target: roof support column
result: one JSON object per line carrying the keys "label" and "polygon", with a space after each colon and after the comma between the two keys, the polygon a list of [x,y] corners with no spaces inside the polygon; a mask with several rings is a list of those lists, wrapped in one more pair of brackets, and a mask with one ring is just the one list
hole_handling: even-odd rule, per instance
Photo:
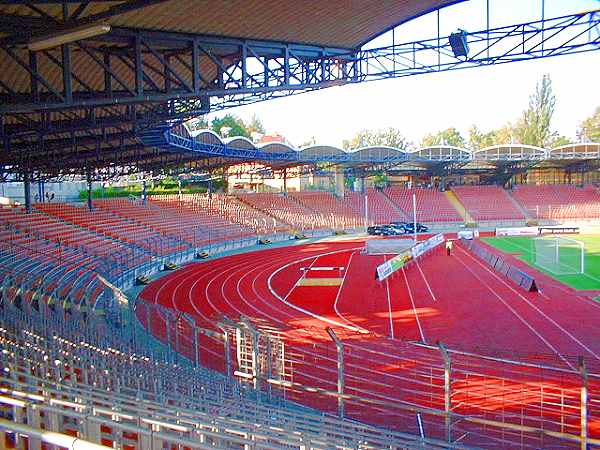
{"label": "roof support column", "polygon": [[87,168],[86,172],[87,190],[87,204],[89,211],[93,210],[92,197],[92,180],[91,169]]}
{"label": "roof support column", "polygon": [[146,179],[143,179],[142,182],[142,190],[141,194],[142,202],[145,206],[147,203],[147,186]]}
{"label": "roof support column", "polygon": [[31,172],[27,171],[23,173],[24,196],[26,213],[31,213],[32,209],[31,194]]}
{"label": "roof support column", "polygon": [[45,199],[45,187],[44,182],[43,180],[39,180],[38,183],[38,197],[40,202],[43,203],[44,203]]}
{"label": "roof support column", "polygon": [[283,191],[287,193],[287,168],[284,168],[283,171]]}
{"label": "roof support column", "polygon": [[338,165],[339,166],[335,166],[335,194],[339,197],[344,197],[345,182],[344,175],[344,169],[343,167]]}

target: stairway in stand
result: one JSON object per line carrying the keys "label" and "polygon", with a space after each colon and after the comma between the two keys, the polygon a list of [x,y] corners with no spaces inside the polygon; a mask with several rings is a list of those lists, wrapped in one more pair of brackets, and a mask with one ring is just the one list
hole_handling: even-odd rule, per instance
{"label": "stairway in stand", "polygon": [[446,197],[450,203],[456,210],[466,223],[473,222],[472,218],[466,210],[464,206],[460,201],[453,191],[447,189],[444,193]]}

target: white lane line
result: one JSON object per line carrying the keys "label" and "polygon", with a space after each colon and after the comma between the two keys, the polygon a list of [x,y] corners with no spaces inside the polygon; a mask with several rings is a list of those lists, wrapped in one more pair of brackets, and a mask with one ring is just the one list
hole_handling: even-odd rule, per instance
{"label": "white lane line", "polygon": [[437,301],[437,299],[433,292],[431,287],[423,271],[422,270],[420,265],[417,258],[417,260],[415,260],[417,267],[422,277],[426,284],[428,290],[433,300],[433,301]]}
{"label": "white lane line", "polygon": [[[272,283],[272,279],[276,274],[290,266],[312,258],[315,256],[309,256],[289,263],[282,266],[271,274],[268,279],[267,282],[268,287],[273,296],[290,308],[295,309],[309,316],[332,325],[351,330],[352,331],[362,333],[370,333],[362,327],[351,326],[344,323],[321,316],[298,306],[287,301],[286,298],[281,297],[273,288]],[[316,256],[318,257],[354,250],[354,251],[362,249],[360,247],[333,251]]]}
{"label": "white lane line", "polygon": [[[393,340],[395,338],[394,333],[391,305],[390,293],[389,284],[389,277],[386,277],[385,280],[387,297],[388,307],[389,319],[390,331],[390,335]],[[385,255],[384,256],[384,263],[385,263],[387,259]]]}
{"label": "white lane line", "polygon": [[350,256],[347,263],[346,269],[343,276],[342,281],[337,293],[336,298],[333,305],[335,313],[343,320],[348,324],[354,326],[358,326],[354,322],[344,317],[339,311],[337,307],[340,297],[351,263],[356,251],[353,251]]}
{"label": "white lane line", "polygon": [[413,310],[419,330],[421,337],[421,341],[426,344],[427,342],[425,338],[418,314],[415,305],[414,300],[408,279],[404,267],[402,267],[402,270],[406,284],[409,295],[413,309]]}
{"label": "white lane line", "polygon": [[491,287],[480,277],[466,264],[458,257],[458,260],[470,273],[496,297],[500,302],[504,304],[506,308],[510,310],[512,314],[516,317],[529,329],[549,348],[562,360],[573,370],[577,369],[542,335],[524,318],[511,306]]}
{"label": "white lane line", "polygon": [[559,324],[541,310],[528,299],[510,285],[489,268],[478,260],[476,259],[465,251],[461,249],[465,254],[475,261],[503,284],[509,289],[520,297],[524,301],[540,314],[544,318],[551,323],[584,349],[587,351],[597,359],[600,360],[600,356],[599,356],[593,351]]}
{"label": "white lane line", "polygon": [[[290,290],[285,296],[284,299],[288,300],[287,299],[296,288],[302,280],[303,279],[305,278],[306,274],[309,271],[302,271],[302,273],[298,279]],[[316,255],[318,256],[314,256],[314,260],[310,263],[308,269],[312,268],[312,267],[316,262],[318,259],[320,255]]]}

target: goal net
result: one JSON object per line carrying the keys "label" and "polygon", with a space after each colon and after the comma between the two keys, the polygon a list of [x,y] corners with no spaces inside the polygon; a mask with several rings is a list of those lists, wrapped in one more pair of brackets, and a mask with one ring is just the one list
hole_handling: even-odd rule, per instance
{"label": "goal net", "polygon": [[560,275],[585,273],[585,250],[583,242],[572,239],[561,237],[541,237],[533,239],[534,245],[534,263],[538,266],[552,273]]}

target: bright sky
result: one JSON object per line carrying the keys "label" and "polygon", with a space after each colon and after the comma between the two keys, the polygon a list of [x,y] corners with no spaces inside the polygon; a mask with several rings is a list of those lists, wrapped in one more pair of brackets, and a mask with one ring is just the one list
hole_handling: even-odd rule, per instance
{"label": "bright sky", "polygon": [[[583,119],[591,115],[600,104],[600,51],[594,52],[486,67],[424,75],[337,87],[268,101],[220,112],[216,116],[233,113],[248,121],[254,113],[261,119],[268,133],[277,132],[285,136],[297,147],[314,135],[318,143],[341,146],[343,139],[348,139],[361,129],[393,126],[399,129],[410,140],[417,144],[425,134],[456,126],[466,138],[468,128],[474,124],[484,131],[500,127],[509,121],[516,121],[527,106],[530,95],[543,74],[550,73],[554,93],[557,97],[553,126],[560,133],[574,140],[578,125]],[[485,0],[472,0],[441,10],[441,36],[446,35],[460,27],[469,31],[485,29]],[[490,0],[491,27],[507,25],[540,18],[542,0]],[[396,29],[395,38],[397,43],[436,37],[436,13],[415,20]],[[545,14],[547,18],[600,7],[600,0],[545,0]],[[378,46],[391,44],[391,32],[371,43]]]}

